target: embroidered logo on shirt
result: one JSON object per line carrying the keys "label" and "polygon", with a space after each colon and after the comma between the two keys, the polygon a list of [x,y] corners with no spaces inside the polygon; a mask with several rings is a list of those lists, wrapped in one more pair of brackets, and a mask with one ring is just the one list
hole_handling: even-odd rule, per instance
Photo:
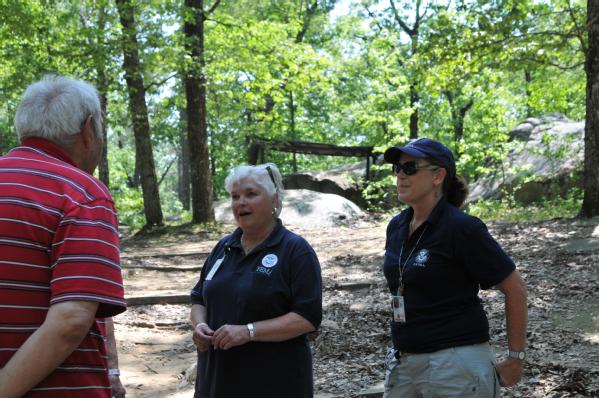
{"label": "embroidered logo on shirt", "polygon": [[274,254],[267,254],[262,260],[262,265],[265,267],[269,268],[273,267],[277,264],[278,260],[278,257]]}
{"label": "embroidered logo on shirt", "polygon": [[258,266],[256,270],[257,273],[261,273],[267,276],[271,276],[273,270],[265,267],[263,266]]}
{"label": "embroidered logo on shirt", "polygon": [[429,251],[426,249],[421,249],[416,255],[414,261],[413,266],[420,267],[425,267],[428,260],[430,256]]}

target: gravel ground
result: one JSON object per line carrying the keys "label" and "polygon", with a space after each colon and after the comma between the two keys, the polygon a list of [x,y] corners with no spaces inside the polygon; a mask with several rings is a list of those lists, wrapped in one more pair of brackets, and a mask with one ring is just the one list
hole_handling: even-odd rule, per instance
{"label": "gravel ground", "polygon": [[[560,219],[540,222],[515,223],[489,223],[491,232],[514,259],[529,287],[529,308],[528,359],[523,380],[517,387],[503,390],[502,397],[599,397],[599,295],[596,288],[599,275],[599,238],[591,237],[599,221],[587,222]],[[384,241],[385,219],[371,217],[341,226],[322,226],[318,228],[290,227],[304,236],[313,245],[321,260],[324,284],[324,319],[321,329],[312,338],[316,392],[356,398],[362,390],[381,384],[384,376],[383,359],[388,343],[388,297],[381,269]],[[194,348],[191,344],[187,305],[165,304],[132,307],[125,313],[115,318],[123,379],[130,397],[192,397]],[[233,226],[223,226],[208,232],[199,232],[189,227],[169,229],[124,241],[124,261],[127,295],[187,293],[199,275],[198,267],[219,237],[232,230]],[[502,294],[492,290],[480,293],[489,317],[493,344],[499,354],[506,347]],[[197,270],[159,272],[154,269],[172,266]],[[143,269],[152,265],[153,271]]]}

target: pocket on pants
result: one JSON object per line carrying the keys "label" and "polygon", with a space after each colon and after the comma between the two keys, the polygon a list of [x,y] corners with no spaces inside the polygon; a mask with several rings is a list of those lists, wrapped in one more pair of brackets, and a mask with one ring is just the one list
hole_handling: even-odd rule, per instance
{"label": "pocket on pants", "polygon": [[471,345],[442,350],[431,355],[431,386],[434,392],[431,396],[438,397],[481,398],[491,398],[497,396],[497,385],[494,366],[488,348],[483,345]]}
{"label": "pocket on pants", "polygon": [[491,361],[491,366],[492,366],[494,370],[493,375],[494,373],[494,393],[493,398],[499,398],[501,393],[500,375],[499,374],[496,368],[496,363],[493,361]]}
{"label": "pocket on pants", "polygon": [[430,361],[430,385],[433,397],[471,398],[478,397],[479,389],[479,380],[476,374],[472,373],[469,366],[464,363],[464,359],[453,348],[439,351],[435,353],[431,354]]}

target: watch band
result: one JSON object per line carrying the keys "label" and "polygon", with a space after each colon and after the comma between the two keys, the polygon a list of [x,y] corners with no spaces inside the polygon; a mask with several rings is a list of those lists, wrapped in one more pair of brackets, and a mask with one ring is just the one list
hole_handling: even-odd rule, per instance
{"label": "watch band", "polygon": [[508,357],[515,358],[520,360],[524,360],[526,357],[526,355],[524,351],[514,351],[508,350]]}
{"label": "watch band", "polygon": [[112,369],[108,369],[108,375],[111,376],[120,376],[120,370],[117,368],[110,368]]}
{"label": "watch band", "polygon": [[253,341],[255,337],[255,331],[253,323],[248,323],[246,326],[247,329],[249,333],[250,337],[250,341]]}

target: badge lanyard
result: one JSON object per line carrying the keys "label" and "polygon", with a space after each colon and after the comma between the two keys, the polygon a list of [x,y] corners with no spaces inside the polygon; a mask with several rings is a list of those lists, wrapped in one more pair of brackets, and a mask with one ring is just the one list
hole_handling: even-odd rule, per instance
{"label": "badge lanyard", "polygon": [[399,284],[397,294],[392,296],[392,305],[394,321],[397,322],[402,323],[406,322],[405,303],[403,295],[404,291],[403,278],[403,274],[411,257],[419,243],[426,230],[429,225],[425,225],[425,227],[418,238],[416,242],[405,261],[402,268],[401,262],[404,246],[403,242],[400,252],[398,261],[399,277]]}
{"label": "badge lanyard", "polygon": [[403,282],[403,274],[411,257],[418,245],[426,230],[428,226],[427,224],[419,236],[415,244],[404,262],[403,267],[401,263],[404,246],[403,243],[401,248],[398,261],[399,277],[398,295],[403,297],[403,291],[404,287]]}

